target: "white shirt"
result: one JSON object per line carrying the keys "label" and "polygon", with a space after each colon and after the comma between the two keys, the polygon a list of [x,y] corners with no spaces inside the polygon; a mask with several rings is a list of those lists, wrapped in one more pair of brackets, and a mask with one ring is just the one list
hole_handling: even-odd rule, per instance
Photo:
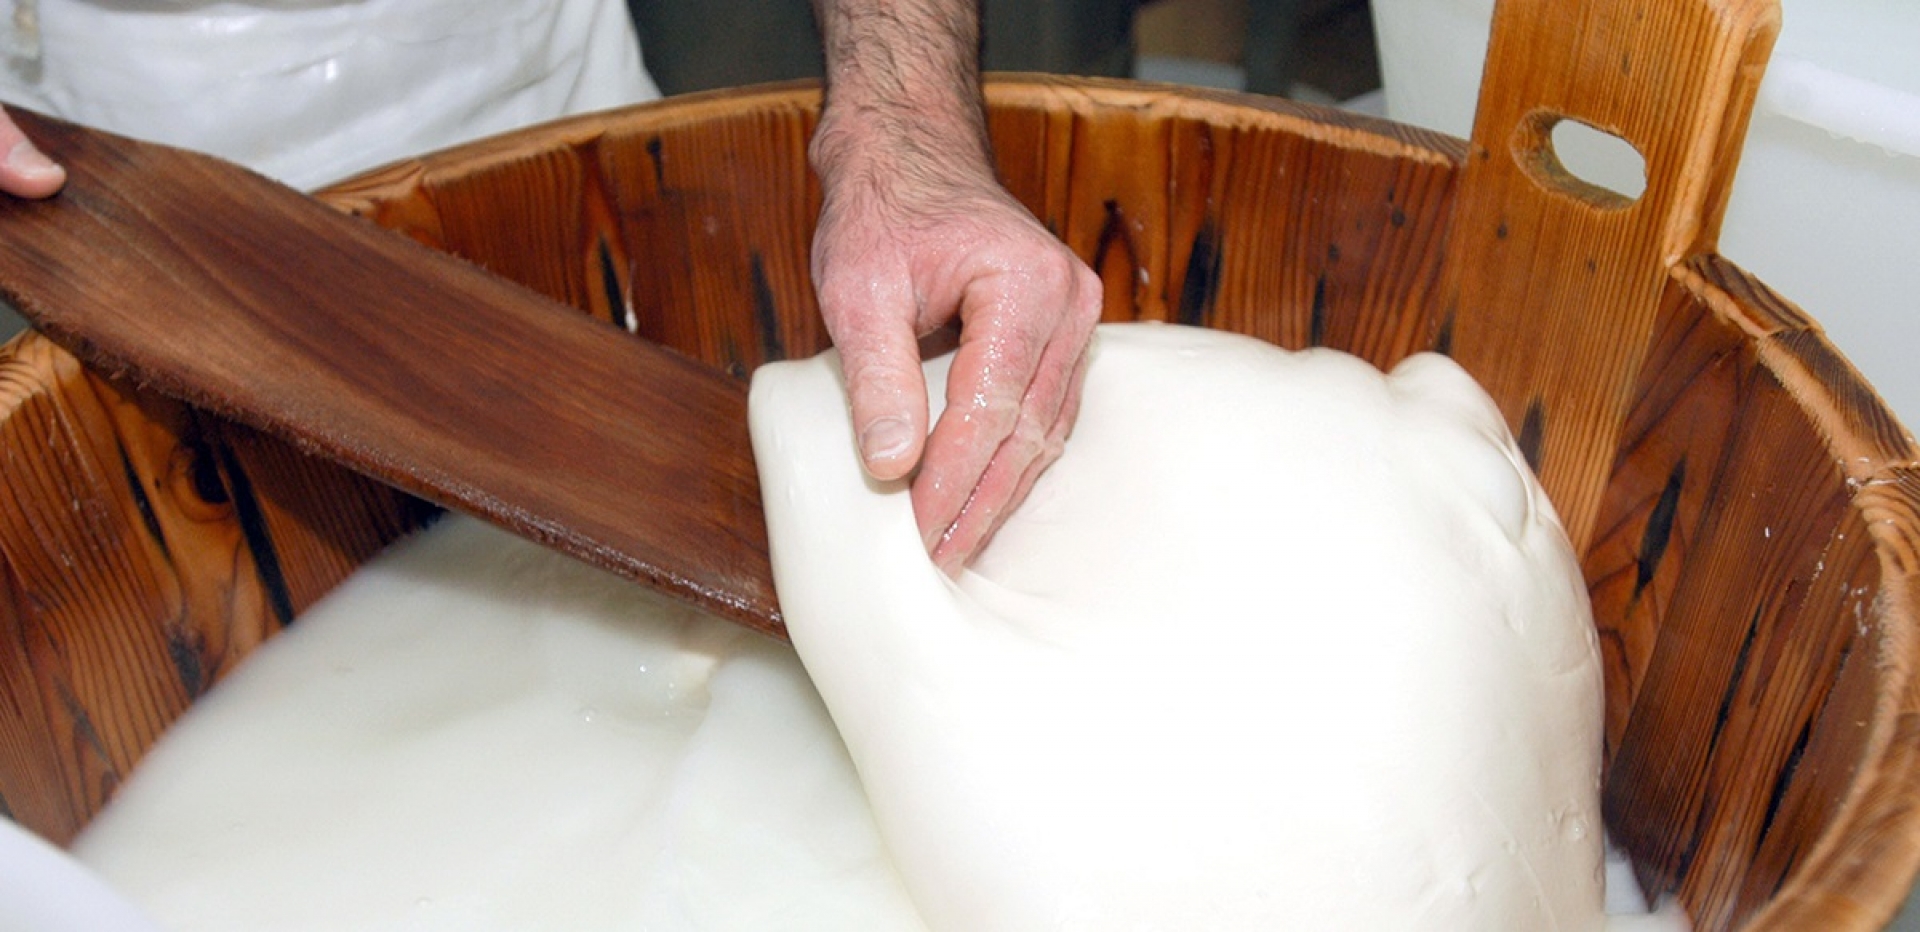
{"label": "white shirt", "polygon": [[6,37],[0,99],[127,135],[217,154],[300,188],[312,188],[388,161],[564,115],[656,98],[659,92],[644,72],[625,0],[13,0],[13,15],[0,22]]}

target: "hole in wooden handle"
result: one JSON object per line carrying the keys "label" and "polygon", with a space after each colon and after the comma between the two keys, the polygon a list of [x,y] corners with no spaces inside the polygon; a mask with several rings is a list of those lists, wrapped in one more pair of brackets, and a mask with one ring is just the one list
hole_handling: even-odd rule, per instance
{"label": "hole in wooden handle", "polygon": [[1577,119],[1539,110],[1520,123],[1515,142],[1515,157],[1539,185],[1603,209],[1618,210],[1633,205],[1645,191],[1647,177],[1644,156],[1627,140]]}

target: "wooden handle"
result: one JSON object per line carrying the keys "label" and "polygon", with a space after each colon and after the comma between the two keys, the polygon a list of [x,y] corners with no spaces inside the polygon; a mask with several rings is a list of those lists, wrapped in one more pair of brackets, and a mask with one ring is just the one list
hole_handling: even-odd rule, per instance
{"label": "wooden handle", "polygon": [[382,481],[469,513],[762,631],[781,634],[746,423],[744,385],[705,367],[228,163],[200,154],[134,141],[16,110],[22,128],[70,172],[67,189],[47,201],[7,203],[0,211],[0,288],[41,331],[108,373],[126,373],[158,391],[278,435]]}
{"label": "wooden handle", "polygon": [[[1506,413],[1559,509],[1577,549],[1586,548],[1622,417],[1651,337],[1663,285],[1678,262],[1713,249],[1759,79],[1780,23],[1776,0],[1503,0],[1497,5],[1474,130],[1445,250],[1436,339],[1505,402]],[[1646,189],[1633,201],[1595,189],[1567,172],[1552,151],[1551,128],[1567,118],[1625,139],[1646,162]],[[1506,322],[1527,319],[1524,332]]]}

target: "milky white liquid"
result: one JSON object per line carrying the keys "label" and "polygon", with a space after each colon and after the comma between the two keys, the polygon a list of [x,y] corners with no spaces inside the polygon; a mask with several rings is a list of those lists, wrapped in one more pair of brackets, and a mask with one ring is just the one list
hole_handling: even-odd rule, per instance
{"label": "milky white liquid", "polygon": [[[882,841],[845,750],[792,652],[718,622],[694,617],[622,583],[463,519],[451,519],[364,569],[286,634],[269,643],[174,728],[75,849],[168,929],[919,929],[945,920],[940,893],[914,907]],[[900,794],[894,793],[892,852],[920,866],[959,851],[1019,863],[1021,832],[987,833],[942,823],[979,793],[952,794],[956,774],[993,773],[997,761],[926,757],[881,766],[923,776],[926,832],[898,831]],[[1294,903],[1298,928],[1339,928],[1313,921],[1320,878],[1298,873],[1266,879],[1262,888]],[[1208,684],[1184,682],[1179,652],[1132,675],[1164,696],[1210,696]],[[1153,738],[1164,722],[1101,720],[1099,707],[1051,704],[1080,711],[1084,733]],[[1172,723],[1203,737],[1249,726],[1246,709]],[[1137,829],[1162,824],[1135,809],[1116,812],[1110,841],[1156,844]],[[1320,857],[1345,841],[1307,832],[1277,832],[1274,843]],[[943,658],[986,683],[1009,682],[978,653]],[[898,734],[866,732],[853,739],[870,760],[885,746],[922,747]],[[899,665],[899,658],[865,654],[871,644],[848,640],[841,666]],[[1271,731],[1306,713],[1323,719],[1338,708],[1324,705],[1263,713]],[[1343,762],[1304,751],[1288,766],[1321,775],[1337,771]],[[1406,884],[1389,859],[1366,883],[1384,895]],[[1045,526],[1064,512],[1036,490],[1035,522]],[[971,884],[963,864],[954,876],[962,895],[1001,896]],[[1579,844],[1598,874],[1597,837]],[[1202,896],[1174,909],[1201,913]],[[1546,925],[1477,926],[1530,931]],[[1147,744],[1143,761],[1167,751]]]}
{"label": "milky white liquid", "polygon": [[169,731],[110,805],[75,843],[74,852],[169,930],[741,930],[916,930],[922,927],[884,855],[844,751],[791,650],[467,519],[452,518],[374,561],[252,657]]}

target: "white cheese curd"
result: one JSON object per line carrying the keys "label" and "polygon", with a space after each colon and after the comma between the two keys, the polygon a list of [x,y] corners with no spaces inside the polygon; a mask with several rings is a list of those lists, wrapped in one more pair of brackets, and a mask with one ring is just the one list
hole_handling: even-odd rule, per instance
{"label": "white cheese curd", "polygon": [[796,646],[852,754],[883,835],[925,920],[938,930],[1123,929],[1590,930],[1604,925],[1599,784],[1602,687],[1594,627],[1574,553],[1491,401],[1450,359],[1416,355],[1385,376],[1359,359],[1328,351],[1290,353],[1249,338],[1167,325],[1105,325],[1098,334],[1079,421],[1065,452],[971,570],[950,581],[924,557],[905,485],[862,478],[834,356],[761,368],[753,383],[752,418],[780,598]]}
{"label": "white cheese curd", "polygon": [[[166,735],[74,847],[77,855],[169,930],[971,930],[1057,929],[1586,930],[1601,923],[1597,797],[1599,688],[1583,592],[1550,512],[1485,399],[1450,362],[1423,356],[1387,377],[1336,353],[1288,354],[1244,339],[1167,327],[1104,328],[1075,439],[972,571],[951,583],[926,558],[903,489],[861,480],[832,357],[769,369],[756,385],[754,414],[783,606],[873,795],[871,811],[845,747],[792,651],[468,519],[453,518],[378,558],[229,676]],[[1685,929],[1674,910],[1629,928]]]}
{"label": "white cheese curd", "polygon": [[73,846],[78,856],[168,930],[542,930],[916,930],[922,927],[880,845],[851,766],[791,650],[466,518],[451,518],[375,561],[250,658],[175,725]]}

